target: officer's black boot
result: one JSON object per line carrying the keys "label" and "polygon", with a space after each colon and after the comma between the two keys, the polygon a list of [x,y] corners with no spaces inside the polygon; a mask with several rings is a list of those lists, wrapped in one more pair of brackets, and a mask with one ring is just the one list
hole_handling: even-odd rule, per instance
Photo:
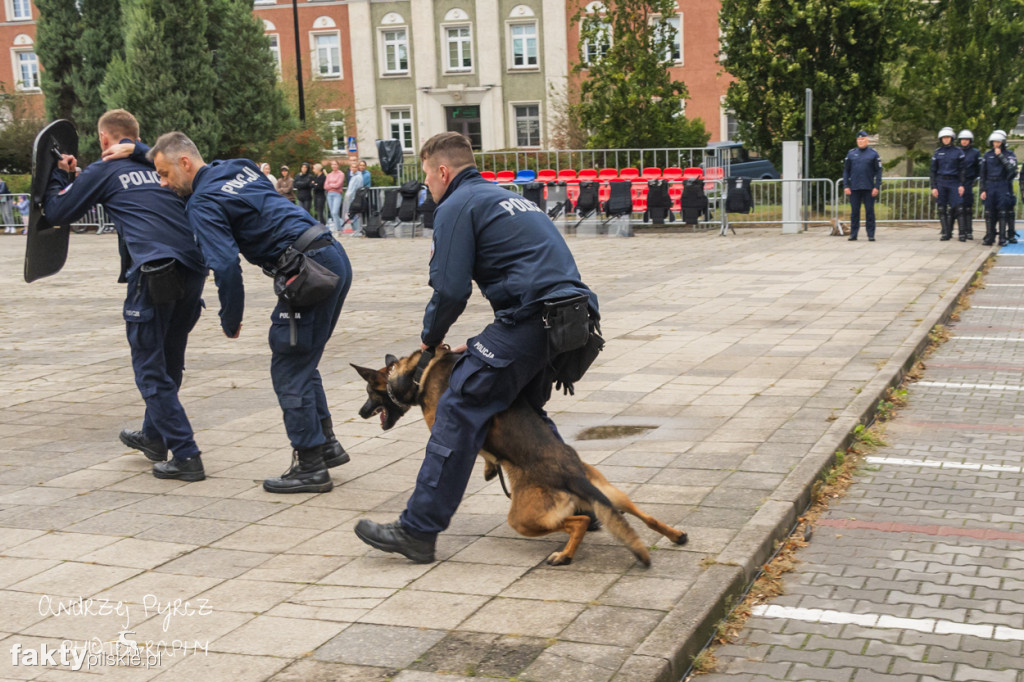
{"label": "officer's black boot", "polygon": [[333,483],[323,461],[323,445],[301,450],[294,450],[292,464],[289,470],[279,477],[266,479],[262,485],[267,492],[278,493],[329,492],[333,487]]}
{"label": "officer's black boot", "polygon": [[955,209],[955,214],[957,219],[958,239],[961,242],[965,242],[967,238],[969,219],[969,212],[963,207]]}
{"label": "officer's black boot", "polygon": [[1007,239],[1007,243],[1014,244],[1018,243],[1017,234],[1015,228],[1015,210],[1011,210],[1007,212],[1008,218]]}
{"label": "officer's black boot", "polygon": [[1008,212],[1002,211],[999,216],[998,235],[998,246],[1005,246],[1007,243],[1007,230],[1009,226],[1009,221]]}
{"label": "officer's black boot", "polygon": [[327,468],[332,468],[346,463],[350,461],[350,457],[338,441],[333,431],[333,425],[331,416],[321,420],[322,433],[328,442],[321,446],[324,463]]}
{"label": "officer's black boot", "polygon": [[990,211],[985,211],[984,216],[986,231],[985,236],[982,241],[983,246],[992,246],[996,238],[996,215]]}
{"label": "officer's black boot", "polygon": [[364,542],[377,549],[382,551],[401,554],[416,563],[432,563],[435,559],[435,552],[436,536],[425,537],[414,534],[402,526],[400,521],[385,524],[381,524],[362,518],[356,525],[354,529],[355,534]]}
{"label": "officer's black boot", "polygon": [[951,221],[952,217],[950,211],[950,207],[943,205],[938,207],[938,211],[940,226],[940,241],[946,241],[951,239],[952,229]]}
{"label": "officer's black boot", "polygon": [[185,460],[174,456],[167,461],[154,464],[152,471],[155,478],[180,480],[193,482],[205,479],[205,472],[200,455],[198,454]]}
{"label": "officer's black boot", "polygon": [[133,431],[125,429],[120,432],[119,437],[120,441],[125,445],[129,447],[140,451],[150,460],[156,462],[162,462],[166,461],[168,453],[168,447],[159,439],[155,439],[151,438],[141,431]]}
{"label": "officer's black boot", "polygon": [[965,207],[963,210],[964,218],[966,225],[966,240],[973,240],[973,206],[971,207]]}

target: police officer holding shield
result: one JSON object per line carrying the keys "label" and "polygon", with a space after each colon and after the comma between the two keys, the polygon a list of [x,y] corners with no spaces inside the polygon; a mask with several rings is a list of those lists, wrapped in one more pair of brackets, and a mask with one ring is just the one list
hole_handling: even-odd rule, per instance
{"label": "police officer holding shield", "polygon": [[869,241],[875,241],[875,217],[874,204],[880,190],[882,179],[882,162],[877,152],[868,146],[869,139],[866,131],[860,130],[857,135],[856,147],[848,152],[843,164],[843,182],[845,194],[850,198],[851,210],[849,242],[857,240],[860,223],[860,208],[863,203],[866,216],[865,226]]}
{"label": "police officer holding shield", "polygon": [[1015,200],[1012,184],[1017,172],[1017,159],[1011,150],[1004,148],[1006,136],[1002,131],[996,130],[988,138],[990,148],[980,161],[980,197],[985,205],[986,234],[982,243],[990,247],[996,239],[996,226],[998,223],[998,238],[1000,246],[1004,246],[1007,242],[1011,226]]}
{"label": "police officer holding shield", "polygon": [[[241,159],[205,163],[194,143],[181,132],[172,132],[161,136],[146,156],[154,165],[162,183],[187,199],[186,214],[215,278],[219,293],[221,330],[230,338],[237,338],[242,326],[244,294],[239,255],[271,272],[276,272],[283,256],[293,257],[296,252],[336,276],[330,290],[314,304],[293,307],[280,300],[272,313],[269,342],[272,353],[271,375],[293,451],[292,466],[279,477],[264,480],[264,489],[273,493],[328,492],[334,487],[327,469],[349,461],[349,457],[335,437],[318,365],[337,322],[353,276],[347,255],[322,224],[317,222],[303,209],[282,196],[252,161]],[[137,145],[134,157],[146,149]]]}
{"label": "police officer holding shield", "polygon": [[959,241],[973,240],[973,230],[972,225],[974,206],[974,184],[978,179],[980,166],[981,154],[979,150],[973,146],[974,134],[968,129],[962,129],[958,135],[958,140],[960,147],[964,154],[964,168],[965,180],[962,208],[958,223],[958,237]]}
{"label": "police officer holding shield", "polygon": [[[122,430],[120,440],[157,463],[152,467],[155,477],[197,481],[206,476],[190,423],[179,398],[188,335],[200,316],[202,295],[207,269],[186,218],[184,201],[160,185],[159,178],[150,166],[128,159],[92,163],[72,182],[77,164],[74,156],[64,155],[48,184],[44,214],[53,224],[65,224],[80,217],[100,202],[113,221],[123,248],[121,281],[128,282],[124,313],[136,384],[147,406],[141,431]],[[131,113],[120,109],[106,112],[97,123],[100,145],[103,151],[120,142],[133,142],[139,137],[139,124]],[[169,450],[173,457],[166,462]]]}
{"label": "police officer holding shield", "polygon": [[545,302],[581,296],[593,319],[597,317],[597,298],[583,283],[569,248],[547,215],[533,203],[480,177],[469,140],[457,132],[434,135],[422,146],[420,155],[428,189],[437,204],[429,273],[433,295],[425,311],[421,340],[424,351],[441,344],[450,328],[464,310],[475,281],[494,310],[494,321],[467,343],[467,350],[453,367],[449,388],[438,401],[433,427],[413,493],[398,521],[383,525],[364,519],[355,526],[356,535],[369,545],[387,552],[397,552],[418,563],[433,562],[437,535],[446,529],[462,498],[477,455],[482,446],[493,417],[509,407],[517,398],[525,400],[558,433],[543,409],[551,391],[548,340],[542,316]]}
{"label": "police officer holding shield", "polygon": [[940,225],[940,241],[946,241],[952,238],[953,223],[958,219],[961,212],[965,181],[964,154],[961,149],[953,145],[954,135],[953,129],[947,126],[940,130],[938,134],[940,145],[932,155],[930,173],[932,194],[937,202]]}

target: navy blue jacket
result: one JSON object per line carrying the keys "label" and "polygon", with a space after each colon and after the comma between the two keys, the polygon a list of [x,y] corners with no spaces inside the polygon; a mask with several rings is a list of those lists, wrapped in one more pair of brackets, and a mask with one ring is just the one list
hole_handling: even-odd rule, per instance
{"label": "navy blue jacket", "polygon": [[540,313],[543,301],[588,293],[593,314],[598,312],[597,298],[582,281],[574,259],[565,241],[546,214],[533,203],[482,178],[476,168],[466,168],[454,178],[436,209],[429,281],[434,293],[426,309],[421,340],[429,346],[440,344],[451,326],[464,310],[475,281],[492,306],[496,319],[511,325]]}
{"label": "navy blue jacket", "polygon": [[188,219],[202,247],[207,263],[214,273],[221,305],[221,326],[228,335],[235,336],[241,324],[244,310],[244,291],[239,253],[251,263],[262,266],[274,262],[307,228],[319,224],[309,213],[280,194],[254,163],[246,158],[213,162],[199,169],[193,180],[193,192],[185,205]]}
{"label": "navy blue jacket", "polygon": [[159,259],[174,258],[187,268],[202,273],[206,272],[203,256],[186,219],[184,201],[171,190],[161,187],[159,178],[151,166],[127,158],[113,161],[91,163],[72,183],[66,171],[55,169],[48,184],[44,209],[46,217],[54,224],[71,222],[81,217],[98,203],[102,204],[124,242],[131,259],[128,275],[135,272],[143,263]]}
{"label": "navy blue jacket", "polygon": [[980,171],[981,152],[975,147],[972,145],[960,148],[964,153],[964,168],[965,184],[968,189],[978,179]]}
{"label": "navy blue jacket", "polygon": [[1017,173],[1017,160],[1013,152],[1007,149],[997,156],[991,148],[985,153],[980,162],[979,176],[980,180],[980,191],[985,192],[987,188],[996,183],[1011,183]]}
{"label": "navy blue jacket", "polygon": [[882,161],[876,150],[869,147],[862,149],[855,147],[849,151],[845,158],[843,168],[843,187],[853,190],[861,190],[880,189],[882,180]]}
{"label": "navy blue jacket", "polygon": [[930,176],[932,189],[938,188],[937,182],[940,177],[945,180],[956,179],[960,186],[965,184],[964,152],[961,148],[950,145],[942,145],[934,151],[931,161]]}

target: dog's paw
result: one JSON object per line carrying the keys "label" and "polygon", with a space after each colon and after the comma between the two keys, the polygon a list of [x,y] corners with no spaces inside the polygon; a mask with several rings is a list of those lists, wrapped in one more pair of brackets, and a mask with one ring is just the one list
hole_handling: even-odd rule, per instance
{"label": "dog's paw", "polygon": [[547,558],[546,563],[553,566],[567,565],[572,563],[572,556],[568,556],[563,552],[554,552]]}
{"label": "dog's paw", "polygon": [[688,536],[686,532],[681,532],[679,538],[673,542],[677,545],[685,545],[688,540]]}

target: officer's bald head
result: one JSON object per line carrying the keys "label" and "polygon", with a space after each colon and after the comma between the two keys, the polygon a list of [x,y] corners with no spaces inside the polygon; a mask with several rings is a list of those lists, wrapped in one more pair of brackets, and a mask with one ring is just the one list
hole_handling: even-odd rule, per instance
{"label": "officer's bald head", "polygon": [[421,161],[429,162],[435,165],[444,165],[457,172],[469,166],[475,166],[475,160],[470,140],[460,133],[452,132],[446,132],[434,135],[425,142],[421,149],[420,155]]}

